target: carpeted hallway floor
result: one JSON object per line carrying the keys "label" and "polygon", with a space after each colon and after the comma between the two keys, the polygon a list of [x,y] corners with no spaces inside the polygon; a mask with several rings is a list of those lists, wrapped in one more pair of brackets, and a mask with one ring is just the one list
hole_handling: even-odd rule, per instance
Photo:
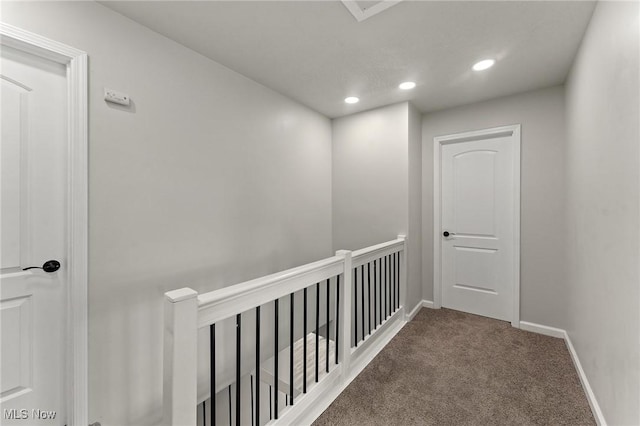
{"label": "carpeted hallway floor", "polygon": [[437,310],[422,309],[365,369],[317,420],[313,425],[582,425],[591,425],[595,423],[568,351],[563,340],[514,329],[509,323],[446,309]]}

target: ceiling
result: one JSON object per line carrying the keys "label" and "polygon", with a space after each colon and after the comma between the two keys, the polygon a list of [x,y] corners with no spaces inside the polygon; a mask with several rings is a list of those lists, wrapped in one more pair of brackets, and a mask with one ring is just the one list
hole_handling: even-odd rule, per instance
{"label": "ceiling", "polygon": [[[202,54],[331,118],[410,99],[423,113],[563,83],[568,73],[596,3],[577,1],[401,1],[359,23],[341,1],[106,1],[102,4]],[[494,67],[482,72],[471,71],[471,65],[483,58],[493,58],[497,61]],[[399,91],[398,84],[407,80],[417,82],[417,87],[410,91]],[[348,96],[358,96],[362,101],[349,105],[342,101]]]}

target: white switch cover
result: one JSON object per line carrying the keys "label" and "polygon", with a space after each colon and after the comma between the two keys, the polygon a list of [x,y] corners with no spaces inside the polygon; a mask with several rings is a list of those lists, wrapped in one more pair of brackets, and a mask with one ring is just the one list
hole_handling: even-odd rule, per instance
{"label": "white switch cover", "polygon": [[122,105],[129,106],[130,104],[130,99],[128,95],[120,92],[115,91],[111,89],[105,88],[104,91],[104,97],[105,101],[114,103]]}

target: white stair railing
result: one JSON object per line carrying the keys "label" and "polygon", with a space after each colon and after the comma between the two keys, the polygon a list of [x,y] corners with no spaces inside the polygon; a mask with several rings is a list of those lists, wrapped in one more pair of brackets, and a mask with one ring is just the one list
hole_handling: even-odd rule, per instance
{"label": "white stair railing", "polygon": [[[168,425],[229,425],[300,424],[312,422],[405,324],[404,298],[406,293],[406,236],[400,235],[397,239],[356,251],[339,250],[333,257],[239,284],[201,294],[187,287],[165,293],[163,407],[163,424]],[[208,348],[209,371],[198,371],[198,332],[208,330],[209,342],[199,341]],[[198,383],[205,375],[209,386],[198,393]]]}

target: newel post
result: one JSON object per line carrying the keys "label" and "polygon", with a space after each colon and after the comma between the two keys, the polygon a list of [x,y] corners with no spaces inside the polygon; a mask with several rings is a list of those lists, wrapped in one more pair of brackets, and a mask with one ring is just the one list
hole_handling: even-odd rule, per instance
{"label": "newel post", "polygon": [[342,365],[343,376],[345,379],[349,377],[350,371],[351,344],[352,336],[351,306],[352,302],[352,289],[353,285],[352,274],[352,252],[347,250],[338,250],[335,256],[342,256],[344,260],[343,284],[341,293],[342,299],[340,303],[340,330],[339,355]]}
{"label": "newel post", "polygon": [[401,253],[400,260],[400,299],[401,307],[403,307],[404,313],[404,320],[407,320],[409,315],[408,308],[406,305],[407,295],[407,283],[408,279],[407,266],[407,250],[408,246],[407,241],[407,236],[402,234],[398,235],[398,239],[403,240],[403,249]]}
{"label": "newel post", "polygon": [[198,310],[197,299],[197,292],[189,288],[183,288],[165,293],[164,314],[163,409],[163,426],[196,426],[197,397],[197,314]]}

